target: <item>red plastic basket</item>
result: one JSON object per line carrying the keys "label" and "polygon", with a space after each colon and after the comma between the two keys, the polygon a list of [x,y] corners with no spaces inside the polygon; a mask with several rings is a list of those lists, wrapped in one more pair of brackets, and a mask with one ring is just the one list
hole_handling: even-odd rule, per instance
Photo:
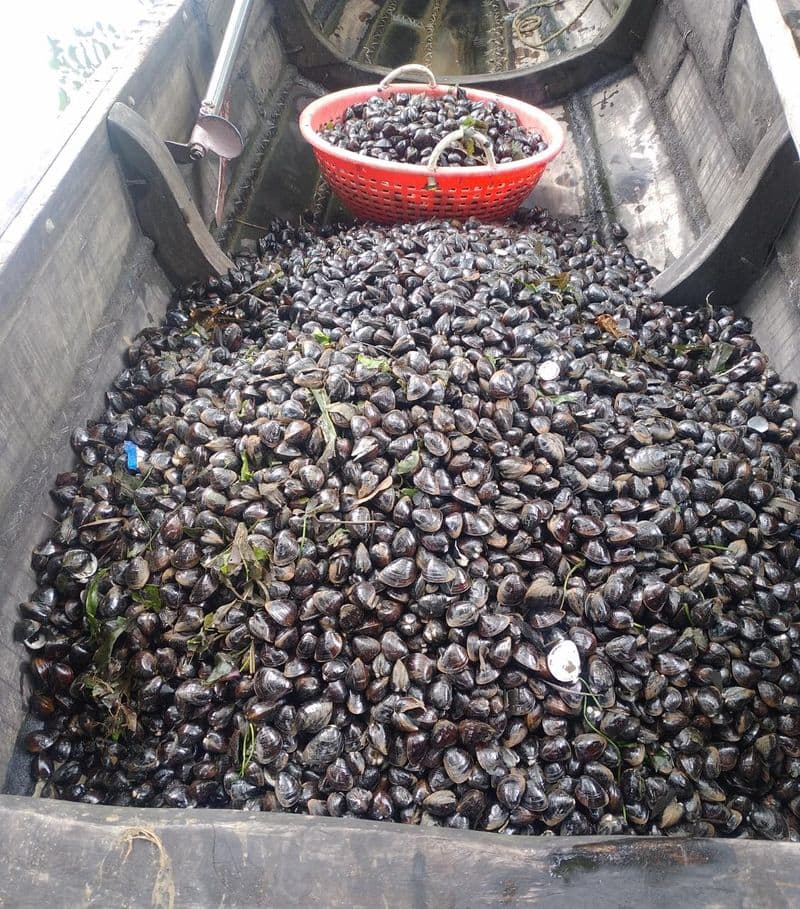
{"label": "red plastic basket", "polygon": [[[439,217],[464,219],[471,216],[485,221],[504,220],[515,211],[538,182],[546,167],[561,151],[564,141],[564,131],[555,119],[540,109],[514,99],[486,91],[466,90],[468,99],[493,101],[516,114],[522,126],[541,134],[549,147],[537,155],[509,163],[468,167],[436,167],[390,162],[359,155],[329,143],[316,131],[325,124],[341,117],[346,108],[376,95],[401,92],[442,96],[453,88],[437,85],[432,73],[426,70],[432,84],[387,84],[390,80],[406,66],[387,75],[381,84],[349,89],[329,94],[313,102],[304,109],[299,120],[302,135],[312,146],[322,173],[345,206],[359,218],[385,224]],[[430,186],[434,175],[436,187]]]}

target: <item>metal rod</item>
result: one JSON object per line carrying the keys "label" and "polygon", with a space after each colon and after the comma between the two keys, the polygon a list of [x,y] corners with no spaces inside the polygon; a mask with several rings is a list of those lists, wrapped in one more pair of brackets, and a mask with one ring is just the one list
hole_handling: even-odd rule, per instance
{"label": "metal rod", "polygon": [[800,153],[800,59],[792,32],[786,24],[777,0],[749,0],[748,5],[755,29],[758,35],[772,77],[783,107],[788,126],[796,147]]}
{"label": "metal rod", "polygon": [[201,116],[218,114],[227,93],[235,61],[239,51],[245,31],[253,0],[234,0],[234,4],[200,110]]}

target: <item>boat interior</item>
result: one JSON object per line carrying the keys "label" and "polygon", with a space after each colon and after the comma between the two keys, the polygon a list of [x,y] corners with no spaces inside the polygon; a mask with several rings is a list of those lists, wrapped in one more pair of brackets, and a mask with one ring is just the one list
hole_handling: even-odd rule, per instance
{"label": "boat interior", "polygon": [[[53,476],[70,465],[69,432],[102,410],[104,392],[119,370],[126,345],[139,330],[161,320],[174,287],[227,268],[240,250],[250,250],[273,218],[330,223],[350,217],[320,178],[312,151],[299,136],[298,114],[312,99],[347,86],[376,83],[393,67],[413,61],[432,68],[440,84],[476,86],[542,106],[566,127],[565,148],[525,203],[561,218],[589,220],[603,236],[621,223],[631,251],[657,267],[656,290],[669,302],[733,305],[753,319],[757,338],[785,379],[800,380],[800,166],[776,69],[753,11],[763,0],[446,0],[255,0],[236,64],[229,97],[229,117],[244,138],[244,153],[228,162],[211,155],[184,164],[172,161],[164,141],[188,139],[231,11],[232,0],[173,0],[63,119],[48,167],[29,178],[16,207],[0,221],[0,461],[0,570],[3,578],[0,622],[0,761],[9,812],[31,791],[26,761],[15,743],[29,727],[15,611],[33,585],[29,556],[53,518],[48,492]],[[43,841],[58,849],[57,818],[69,815],[77,825],[80,807],[55,805],[38,814]],[[797,3],[780,3],[787,31],[800,35]],[[668,889],[649,891],[641,881],[640,896],[667,906]],[[186,874],[195,866],[187,849]]]}

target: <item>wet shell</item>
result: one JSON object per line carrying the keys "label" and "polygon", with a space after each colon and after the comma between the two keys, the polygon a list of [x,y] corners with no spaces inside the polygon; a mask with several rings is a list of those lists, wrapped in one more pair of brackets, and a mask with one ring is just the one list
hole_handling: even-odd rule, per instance
{"label": "wet shell", "polygon": [[638,474],[646,476],[655,476],[664,472],[670,463],[670,454],[664,449],[657,446],[647,446],[637,450],[628,458],[629,467]]}

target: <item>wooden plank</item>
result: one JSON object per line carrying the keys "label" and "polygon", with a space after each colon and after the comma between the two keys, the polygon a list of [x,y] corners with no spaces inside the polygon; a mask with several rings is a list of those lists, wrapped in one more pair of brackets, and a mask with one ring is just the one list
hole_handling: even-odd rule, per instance
{"label": "wooden plank", "polygon": [[118,809],[0,796],[0,846],[4,859],[4,874],[0,876],[0,905],[40,909],[44,905],[78,907],[243,907],[365,907],[546,907],[606,909],[712,906],[726,907],[793,907],[800,904],[800,845],[740,840],[692,840],[634,837],[599,838],[515,837],[342,819],[206,810]]}
{"label": "wooden plank", "polygon": [[694,247],[685,255],[664,270],[653,282],[653,290],[667,302],[684,305],[701,305],[708,294],[716,294],[714,301],[730,305],[742,297],[768,261],[775,241],[780,235],[800,199],[800,170],[796,149],[785,124],[780,120],[772,126],[757,148],[740,180],[734,186],[725,205]]}
{"label": "wooden plank", "polygon": [[120,157],[143,233],[155,242],[154,254],[170,280],[179,285],[206,278],[211,274],[223,274],[233,267],[233,263],[221,250],[207,228],[176,165],[163,142],[140,116],[124,104],[116,102],[108,113],[109,136],[114,150]]}

